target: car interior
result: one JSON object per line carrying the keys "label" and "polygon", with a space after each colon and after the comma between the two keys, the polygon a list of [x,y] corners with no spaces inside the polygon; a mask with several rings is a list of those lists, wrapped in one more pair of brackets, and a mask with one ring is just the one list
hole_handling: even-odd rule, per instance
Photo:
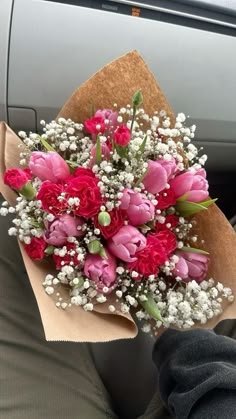
{"label": "car interior", "polygon": [[[16,133],[20,130],[37,132],[41,130],[40,120],[50,121],[54,119],[65,102],[79,86],[106,64],[132,50],[137,50],[141,54],[156,78],[175,113],[184,112],[188,117],[189,125],[196,124],[197,128],[194,142],[209,157],[206,164],[211,198],[218,198],[217,203],[236,230],[236,76],[236,0],[52,0],[0,0],[0,7],[0,120],[5,120]],[[92,349],[94,359],[105,383],[109,380],[109,371],[104,370],[107,356],[112,357],[114,346],[119,348],[118,356],[126,358],[127,352],[120,342]],[[135,390],[137,382],[134,386],[134,405],[138,406],[145,404],[156,385],[156,377],[152,365],[145,365],[140,362],[142,366],[138,376],[148,378],[149,382],[144,382],[143,400],[136,401]],[[151,351],[150,341],[128,342],[128,350],[137,352],[131,363],[130,370],[133,375],[138,358],[142,359],[144,351]],[[114,362],[117,366],[117,375],[122,374],[119,363]],[[123,386],[128,386],[128,380]]]}

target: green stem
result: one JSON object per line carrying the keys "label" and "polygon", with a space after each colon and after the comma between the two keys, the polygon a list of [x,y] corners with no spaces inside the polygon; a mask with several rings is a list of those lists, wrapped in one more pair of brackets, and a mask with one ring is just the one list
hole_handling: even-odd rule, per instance
{"label": "green stem", "polygon": [[133,113],[131,125],[130,131],[132,134],[133,124],[134,126],[135,117],[137,109],[137,108],[135,105],[133,108]]}

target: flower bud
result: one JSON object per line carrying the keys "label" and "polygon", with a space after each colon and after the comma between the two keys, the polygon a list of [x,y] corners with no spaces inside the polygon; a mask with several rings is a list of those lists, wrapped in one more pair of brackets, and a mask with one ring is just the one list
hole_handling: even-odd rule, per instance
{"label": "flower bud", "polygon": [[136,91],[132,98],[133,106],[137,108],[139,106],[142,104],[143,100],[142,94],[141,90],[137,90],[139,91]]}
{"label": "flower bud", "polygon": [[88,245],[88,247],[89,253],[93,254],[97,254],[100,253],[101,248],[102,246],[99,240],[92,240]]}
{"label": "flower bud", "polygon": [[103,211],[98,214],[98,221],[101,226],[105,226],[105,227],[110,225],[111,221],[111,218],[109,213],[105,211]]}

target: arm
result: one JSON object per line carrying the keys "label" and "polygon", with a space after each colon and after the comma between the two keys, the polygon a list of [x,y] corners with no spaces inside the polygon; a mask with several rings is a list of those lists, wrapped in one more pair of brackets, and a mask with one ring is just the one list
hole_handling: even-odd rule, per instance
{"label": "arm", "polygon": [[153,358],[160,372],[159,379],[160,392],[163,400],[176,419],[212,419],[223,418],[232,419],[236,417],[236,342],[232,339],[217,335],[212,331],[197,329],[192,331],[181,332],[173,330],[168,330],[160,337],[156,343],[153,354]]}

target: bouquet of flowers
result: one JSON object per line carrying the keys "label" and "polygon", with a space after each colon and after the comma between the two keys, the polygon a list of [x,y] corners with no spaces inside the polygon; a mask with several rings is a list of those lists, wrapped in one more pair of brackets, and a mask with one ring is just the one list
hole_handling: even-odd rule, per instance
{"label": "bouquet of flowers", "polygon": [[1,216],[14,212],[13,226],[9,230],[10,235],[17,236],[28,256],[39,265],[44,260],[50,260],[50,269],[45,276],[42,285],[58,309],[68,311],[74,307],[91,313],[100,305],[106,305],[110,313],[132,314],[141,321],[143,331],[157,334],[160,327],[190,328],[195,325],[205,324],[211,319],[220,315],[223,310],[222,301],[233,302],[234,298],[232,290],[214,278],[207,277],[211,255],[197,232],[195,215],[208,209],[216,201],[210,199],[204,165],[208,156],[199,154],[199,150],[192,142],[196,126],[186,126],[186,116],[182,113],[178,114],[174,122],[164,109],[148,114],[143,106],[143,91],[139,90],[134,93],[130,104],[118,107],[114,96],[112,109],[95,109],[92,101],[90,116],[81,122],[62,117],[49,123],[41,120],[42,134],[19,132],[22,142],[19,166],[6,170],[3,176],[3,182],[17,193],[16,204],[12,206],[5,201],[0,211]]}
{"label": "bouquet of flowers", "polygon": [[[121,312],[129,312],[132,306],[136,309],[136,315],[139,319],[156,320],[154,328],[172,325],[185,328],[193,326],[197,322],[204,323],[221,312],[220,296],[233,302],[232,291],[212,279],[204,281],[208,268],[208,255],[206,251],[193,247],[198,238],[191,233],[193,222],[189,217],[200,211],[205,210],[215,201],[208,197],[208,184],[203,166],[207,156],[198,157],[198,150],[191,142],[196,127],[185,127],[185,114],[178,114],[173,130],[170,126],[170,120],[164,110],[150,117],[142,107],[142,94],[139,90],[133,95],[132,105],[118,110],[102,109],[80,124],[61,118],[48,124],[42,121],[44,134],[40,136],[32,132],[27,138],[25,131],[18,133],[26,147],[21,154],[21,164],[28,166],[23,169],[15,168],[7,170],[4,175],[4,183],[19,193],[16,207],[8,208],[5,201],[0,213],[17,212],[8,234],[18,236],[29,256],[37,261],[52,256],[57,272],[53,275],[48,273],[43,284],[48,295],[57,293],[56,307],[64,309],[76,304],[91,312],[95,304],[104,303],[111,292],[115,292]],[[60,297],[60,286],[67,287],[68,297],[66,301]],[[150,322],[144,324],[143,330],[150,331]],[[113,313],[117,308],[111,304],[108,309]],[[144,121],[147,128],[143,129]]]}

